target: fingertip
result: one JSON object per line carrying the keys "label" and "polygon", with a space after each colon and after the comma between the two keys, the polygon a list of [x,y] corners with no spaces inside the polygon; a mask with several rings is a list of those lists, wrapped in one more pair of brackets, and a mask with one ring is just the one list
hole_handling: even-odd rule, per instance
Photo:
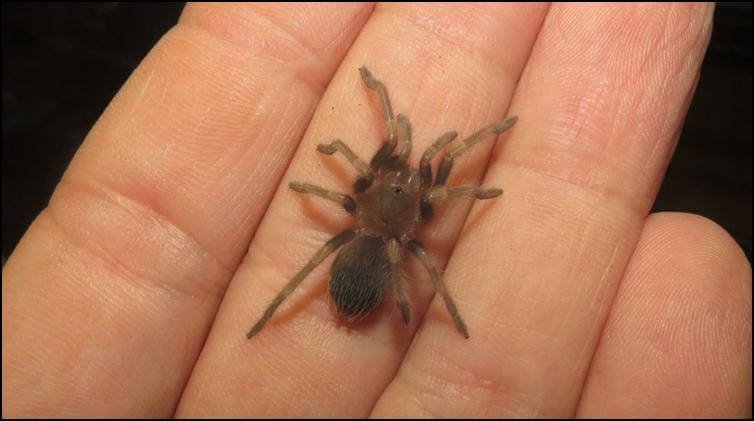
{"label": "fingertip", "polygon": [[[751,382],[751,269],[740,248],[725,230],[708,218],[684,213],[662,213],[649,215],[616,297],[586,382],[577,416],[640,417],[738,417],[746,414],[750,403],[750,388],[741,387]],[[655,396],[665,396],[659,401]]]}

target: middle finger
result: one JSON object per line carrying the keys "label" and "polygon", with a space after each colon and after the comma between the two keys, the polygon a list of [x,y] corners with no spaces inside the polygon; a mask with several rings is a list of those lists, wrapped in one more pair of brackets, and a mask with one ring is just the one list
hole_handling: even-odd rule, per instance
{"label": "middle finger", "polygon": [[[314,146],[340,136],[366,162],[377,149],[384,133],[374,94],[363,86],[356,69],[365,64],[388,87],[395,113],[404,113],[413,121],[414,149],[412,162],[442,131],[457,130],[461,138],[489,123],[501,120],[547,8],[541,5],[513,6],[423,6],[402,4],[378,7],[362,31],[328,89],[250,247],[250,252],[232,282],[182,400],[180,415],[192,416],[205,414],[366,416],[398,367],[431,295],[426,281],[407,286],[412,298],[412,324],[404,327],[390,296],[382,310],[353,330],[339,326],[326,294],[327,270],[333,257],[325,261],[289,296],[258,335],[247,341],[244,334],[281,288],[305,264],[326,239],[355,223],[331,204],[289,191],[288,181],[305,181],[348,193],[356,174],[340,156],[321,157]],[[440,262],[444,262],[469,208],[470,200],[459,200],[435,217],[443,222],[434,225],[425,242]],[[456,181],[478,182],[493,142],[486,142],[457,163]]]}

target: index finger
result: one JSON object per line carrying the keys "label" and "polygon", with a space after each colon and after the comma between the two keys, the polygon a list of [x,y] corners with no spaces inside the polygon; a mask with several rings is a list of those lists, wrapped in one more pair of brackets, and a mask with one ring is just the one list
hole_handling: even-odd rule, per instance
{"label": "index finger", "polygon": [[3,269],[2,301],[3,345],[3,416],[171,416],[226,286],[252,235],[330,77],[372,8],[368,5],[328,6],[188,5],[176,27],[165,35],[140,65],[93,128],[56,189],[48,207],[36,219]]}

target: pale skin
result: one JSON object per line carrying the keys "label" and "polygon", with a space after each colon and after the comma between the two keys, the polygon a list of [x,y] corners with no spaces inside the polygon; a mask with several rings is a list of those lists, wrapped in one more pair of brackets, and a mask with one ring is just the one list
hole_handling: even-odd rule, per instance
{"label": "pale skin", "polygon": [[[513,416],[586,417],[749,417],[751,413],[751,267],[740,249],[723,229],[702,217],[680,213],[648,214],[684,118],[711,29],[712,5],[391,5],[189,5],[178,23],[147,56],[88,135],[44,211],[35,220],[3,269],[3,416],[191,416],[500,417]],[[423,153],[444,131],[455,130],[461,140],[488,124],[515,114],[520,120],[497,143],[482,142],[456,160],[446,186],[476,185],[503,188],[503,196],[483,201],[437,192],[438,213],[418,236],[439,268],[468,328],[470,339],[459,334],[419,260],[403,267],[404,291],[393,291],[410,303],[411,319],[407,327],[391,299],[355,327],[339,322],[325,289],[331,255],[300,284],[258,334],[247,340],[246,332],[280,290],[332,236],[352,225],[338,198],[296,193],[289,182],[310,182],[336,192],[348,192],[359,171],[337,152],[337,159],[316,152],[317,145],[343,139],[358,157],[371,157],[392,129],[400,152],[400,125],[385,127],[378,98],[362,84],[357,69],[364,64],[388,86],[394,115],[408,115],[412,126],[411,164],[417,167]]]}

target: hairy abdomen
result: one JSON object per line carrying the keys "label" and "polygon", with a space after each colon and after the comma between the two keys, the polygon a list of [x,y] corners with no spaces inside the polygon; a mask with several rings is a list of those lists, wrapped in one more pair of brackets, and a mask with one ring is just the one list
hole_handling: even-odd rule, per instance
{"label": "hairy abdomen", "polygon": [[364,236],[355,239],[344,247],[335,260],[331,269],[330,292],[339,313],[346,318],[352,320],[366,314],[382,301],[391,276],[391,267],[386,248],[386,244],[378,237]]}

